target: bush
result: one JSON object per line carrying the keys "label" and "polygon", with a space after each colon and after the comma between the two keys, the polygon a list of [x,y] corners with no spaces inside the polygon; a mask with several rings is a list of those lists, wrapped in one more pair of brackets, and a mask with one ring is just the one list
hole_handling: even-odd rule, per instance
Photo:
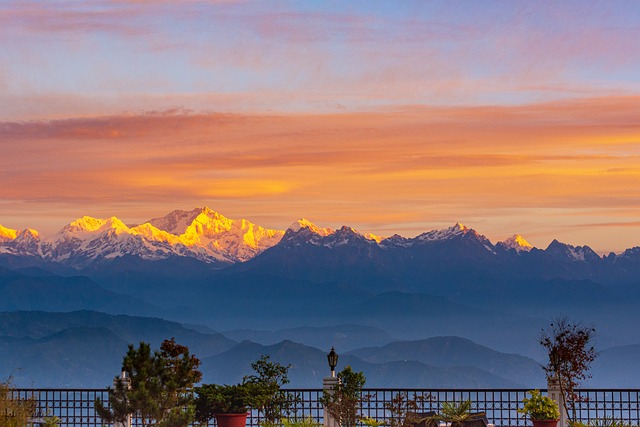
{"label": "bush", "polygon": [[548,397],[541,395],[540,390],[532,390],[527,392],[532,397],[523,399],[524,406],[522,409],[518,409],[518,412],[527,416],[532,420],[555,420],[559,419],[560,415],[558,407],[555,401]]}
{"label": "bush", "polygon": [[12,382],[11,378],[4,382],[0,382],[0,426],[5,427],[23,427],[27,425],[29,419],[35,415],[37,404],[33,397],[27,398],[21,398],[14,396]]}

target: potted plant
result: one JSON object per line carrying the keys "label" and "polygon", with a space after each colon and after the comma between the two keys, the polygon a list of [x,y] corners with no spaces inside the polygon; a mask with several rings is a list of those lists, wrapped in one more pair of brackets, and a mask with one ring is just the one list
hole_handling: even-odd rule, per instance
{"label": "potted plant", "polygon": [[196,419],[200,422],[205,424],[215,416],[218,427],[245,427],[249,409],[259,406],[263,393],[256,384],[248,383],[241,383],[234,385],[223,385],[209,384],[196,388]]}
{"label": "potted plant", "polygon": [[560,415],[557,403],[547,396],[542,395],[539,390],[532,390],[527,392],[530,396],[530,398],[525,397],[523,400],[524,405],[522,409],[518,409],[518,412],[529,418],[532,422],[534,427],[554,427],[557,425]]}
{"label": "potted plant", "polygon": [[485,427],[488,425],[488,421],[484,412],[471,412],[472,404],[470,400],[466,400],[457,404],[454,402],[443,402],[440,414],[434,416],[433,419],[439,421],[450,423],[451,427]]}

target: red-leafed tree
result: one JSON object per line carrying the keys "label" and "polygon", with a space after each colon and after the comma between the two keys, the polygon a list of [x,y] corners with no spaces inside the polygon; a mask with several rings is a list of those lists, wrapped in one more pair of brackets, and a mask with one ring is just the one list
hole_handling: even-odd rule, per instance
{"label": "red-leafed tree", "polygon": [[558,382],[561,393],[564,397],[563,404],[570,421],[575,423],[576,417],[576,402],[582,400],[576,391],[582,381],[591,377],[587,374],[591,363],[596,358],[597,354],[591,342],[595,334],[595,329],[591,326],[587,326],[580,323],[572,323],[565,316],[555,320],[547,329],[542,331],[540,335],[540,343],[547,351],[549,360],[547,365],[543,367],[546,373],[547,380]]}

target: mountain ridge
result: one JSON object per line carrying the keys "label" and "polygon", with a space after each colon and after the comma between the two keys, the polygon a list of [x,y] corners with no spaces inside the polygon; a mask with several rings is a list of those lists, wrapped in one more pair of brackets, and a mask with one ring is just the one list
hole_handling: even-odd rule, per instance
{"label": "mountain ridge", "polygon": [[268,229],[244,219],[232,220],[206,206],[189,211],[175,210],[162,217],[153,218],[143,223],[129,226],[115,216],[104,219],[83,216],[69,223],[53,236],[44,238],[34,229],[14,230],[0,225],[0,253],[38,258],[71,266],[75,268],[83,268],[92,263],[127,255],[137,256],[144,260],[152,261],[175,256],[189,257],[208,263],[217,268],[251,260],[269,249],[281,244],[294,245],[308,244],[323,245],[329,248],[363,242],[381,248],[404,248],[427,244],[434,244],[457,239],[466,239],[490,253],[513,250],[520,256],[535,250],[542,251],[559,260],[578,262],[599,262],[607,258],[611,262],[620,257],[631,258],[640,247],[629,248],[619,254],[599,255],[588,246],[575,246],[559,242],[555,238],[544,250],[534,247],[518,234],[494,244],[482,234],[459,223],[445,229],[427,231],[411,238],[395,235],[387,237],[361,233],[347,225],[338,229],[322,228],[304,218],[296,221],[286,230]]}

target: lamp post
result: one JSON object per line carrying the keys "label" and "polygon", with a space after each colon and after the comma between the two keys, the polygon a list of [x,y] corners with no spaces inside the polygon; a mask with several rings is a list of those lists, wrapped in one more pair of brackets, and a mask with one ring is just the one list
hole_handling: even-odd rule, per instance
{"label": "lamp post", "polygon": [[338,355],[335,351],[334,347],[332,346],[330,353],[327,355],[328,363],[330,367],[331,371],[331,376],[333,379],[336,375],[335,374],[335,368],[337,365],[338,359]]}
{"label": "lamp post", "polygon": [[[338,355],[333,347],[327,355],[328,364],[331,370],[331,377],[323,377],[323,394],[329,395],[333,395],[339,383],[339,379],[336,377],[335,370],[338,360]],[[331,414],[323,405],[323,427],[340,427],[340,422],[331,415]]]}

